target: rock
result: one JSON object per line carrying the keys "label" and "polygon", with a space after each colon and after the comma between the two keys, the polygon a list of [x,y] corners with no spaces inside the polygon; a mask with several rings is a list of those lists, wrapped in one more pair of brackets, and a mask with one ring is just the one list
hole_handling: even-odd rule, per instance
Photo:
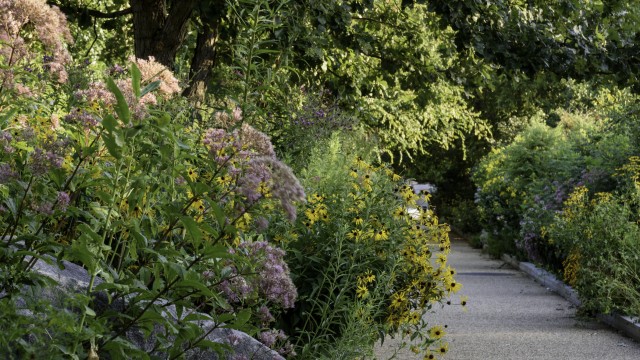
{"label": "rock", "polygon": [[[210,332],[205,339],[210,341],[229,345],[232,350],[223,356],[222,359],[237,360],[285,360],[280,354],[268,348],[248,334],[232,329],[216,327],[215,323],[210,320],[198,320],[197,324],[205,333]],[[46,288],[37,296],[48,298],[54,306],[64,306],[64,295],[70,292],[86,292],[90,282],[90,276],[84,268],[73,263],[62,261],[63,269],[54,264],[48,264],[40,259],[35,265],[33,270],[54,280],[58,283],[58,287]],[[164,330],[161,326],[157,326],[147,338],[140,329],[133,329],[127,332],[126,336],[136,347],[146,352],[151,356],[157,358],[167,358],[167,354],[160,353],[154,351],[155,335]],[[198,349],[192,349],[187,351],[184,358],[196,360],[217,360],[221,358],[215,351]],[[108,303],[106,294],[96,294],[97,312],[108,309],[119,311],[122,307],[122,303]],[[167,318],[177,320],[178,316],[175,306],[166,306],[163,316]],[[98,277],[94,280],[94,285],[101,284],[104,280]],[[183,311],[182,319],[191,312]],[[19,304],[24,302],[18,300]]]}

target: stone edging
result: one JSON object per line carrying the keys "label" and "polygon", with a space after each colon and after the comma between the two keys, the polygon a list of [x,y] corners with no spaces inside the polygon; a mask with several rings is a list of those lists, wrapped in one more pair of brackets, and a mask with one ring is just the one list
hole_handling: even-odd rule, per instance
{"label": "stone edging", "polygon": [[[581,302],[576,291],[558,279],[552,274],[535,266],[534,264],[526,262],[520,262],[510,255],[503,254],[501,260],[515,268],[522,271],[538,282],[552,291],[560,295],[576,306],[580,306]],[[635,318],[613,314],[609,315],[601,314],[597,314],[597,318],[601,321],[618,330],[637,341],[640,342],[640,318]]]}

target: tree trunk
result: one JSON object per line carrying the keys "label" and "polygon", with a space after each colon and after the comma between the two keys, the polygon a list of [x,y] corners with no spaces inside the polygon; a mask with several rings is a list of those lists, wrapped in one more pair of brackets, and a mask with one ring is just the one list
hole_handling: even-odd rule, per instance
{"label": "tree trunk", "polygon": [[130,5],[133,11],[133,21],[135,52],[137,58],[147,59],[151,56],[172,70],[177,52],[185,40],[189,21],[198,0],[185,0],[176,2],[167,10],[167,0],[130,0]]}
{"label": "tree trunk", "polygon": [[198,35],[195,49],[190,68],[190,85],[184,90],[183,95],[198,103],[203,101],[211,78],[212,70],[216,62],[216,46],[218,39],[218,31],[219,21],[218,24],[213,24],[204,28]]}

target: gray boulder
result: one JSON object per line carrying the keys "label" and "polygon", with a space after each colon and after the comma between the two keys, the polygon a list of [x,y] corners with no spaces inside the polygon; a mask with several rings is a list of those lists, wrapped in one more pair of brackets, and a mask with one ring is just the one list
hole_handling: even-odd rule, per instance
{"label": "gray boulder", "polygon": [[[197,324],[207,335],[205,340],[228,345],[232,350],[223,356],[222,359],[237,360],[285,360],[280,354],[268,348],[248,334],[232,329],[218,327],[212,320],[198,320]],[[47,276],[57,282],[58,286],[50,289],[46,288],[38,295],[48,299],[56,306],[64,307],[64,294],[71,292],[86,292],[90,282],[90,276],[84,268],[75,264],[66,261],[62,262],[64,268],[60,269],[56,264],[52,264],[39,260],[34,267],[34,271]],[[127,338],[140,349],[148,353],[155,358],[166,358],[167,354],[154,352],[155,335],[164,330],[158,325],[150,336],[146,336],[140,329],[133,329],[126,334]],[[192,349],[185,353],[185,358],[196,360],[220,360],[220,356],[215,351],[199,349]],[[107,299],[105,294],[97,294],[98,307],[105,306],[117,311],[122,307],[121,303],[108,303]],[[179,320],[175,306],[171,305],[165,307],[164,318]],[[96,278],[93,285],[101,284],[104,279]],[[190,314],[186,311],[182,314],[181,319]]]}

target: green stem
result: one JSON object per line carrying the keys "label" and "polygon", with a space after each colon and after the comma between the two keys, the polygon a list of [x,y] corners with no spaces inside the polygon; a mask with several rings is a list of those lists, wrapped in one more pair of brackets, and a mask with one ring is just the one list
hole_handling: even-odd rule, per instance
{"label": "green stem", "polygon": [[24,204],[33,183],[34,177],[32,173],[29,182],[25,190],[24,194],[22,198],[17,212],[15,216],[14,223],[12,227],[8,227],[2,237],[4,239],[8,234],[10,228],[11,231],[7,240],[7,247],[10,247],[13,243],[15,234],[19,225],[19,220],[22,215],[22,212],[24,208]]}
{"label": "green stem", "polygon": [[[84,312],[78,327],[78,331],[77,332],[72,351],[72,354],[76,354],[76,350],[79,342],[78,338],[82,332],[86,318],[87,314],[86,308]],[[91,275],[89,286],[87,290],[87,296],[90,297],[93,290],[95,279],[97,275],[97,270],[96,272],[95,268]]]}

